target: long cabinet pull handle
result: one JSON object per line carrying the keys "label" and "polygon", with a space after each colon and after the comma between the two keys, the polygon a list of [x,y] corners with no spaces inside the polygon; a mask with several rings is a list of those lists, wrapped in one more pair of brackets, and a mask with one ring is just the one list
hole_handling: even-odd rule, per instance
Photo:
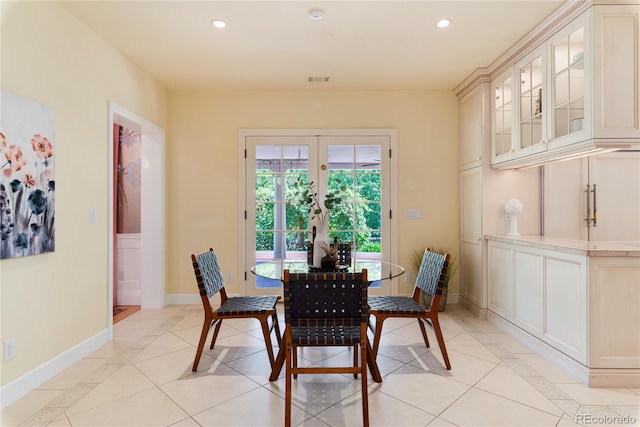
{"label": "long cabinet pull handle", "polygon": [[591,226],[590,221],[591,220],[590,216],[591,212],[590,194],[590,185],[588,184],[587,183],[585,192],[586,194],[586,216],[585,220],[586,222],[586,226],[589,227]]}
{"label": "long cabinet pull handle", "polygon": [[597,212],[596,193],[596,184],[593,184],[593,191],[592,189],[593,197],[593,209],[592,222],[594,227],[598,226],[597,225]]}

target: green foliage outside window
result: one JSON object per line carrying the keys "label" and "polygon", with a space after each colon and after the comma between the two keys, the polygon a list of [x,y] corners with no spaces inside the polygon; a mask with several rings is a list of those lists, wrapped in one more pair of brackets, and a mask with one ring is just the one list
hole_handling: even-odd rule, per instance
{"label": "green foliage outside window", "polygon": [[[378,201],[380,200],[380,176],[376,174],[357,174],[357,183],[355,196],[352,175],[348,173],[336,173],[329,176],[330,211],[329,222],[330,238],[336,237],[343,242],[354,241],[356,249],[361,252],[380,252],[379,230],[380,226],[380,214]],[[286,229],[290,231],[287,235],[287,250],[304,250],[304,242],[309,238],[307,229],[310,211],[308,200],[301,200],[301,188],[310,188],[307,175],[290,175],[286,177],[285,194]],[[256,204],[256,250],[267,251],[274,249],[273,236],[275,204],[274,184],[275,174],[269,171],[257,171],[255,196]],[[313,206],[312,216],[317,215],[318,206]],[[360,231],[354,235],[356,227]]]}

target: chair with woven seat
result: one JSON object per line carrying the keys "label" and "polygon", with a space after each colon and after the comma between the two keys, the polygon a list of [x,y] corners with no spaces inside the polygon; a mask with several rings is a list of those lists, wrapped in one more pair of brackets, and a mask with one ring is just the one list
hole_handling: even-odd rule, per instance
{"label": "chair with woven seat", "polygon": [[[447,370],[451,368],[445,344],[438,317],[438,308],[444,285],[449,261],[449,254],[440,254],[427,249],[424,253],[419,271],[416,277],[416,283],[412,297],[398,296],[371,296],[368,300],[371,315],[375,317],[375,328],[370,322],[369,327],[374,333],[373,353],[376,358],[379,348],[384,320],[390,318],[416,318],[420,327],[426,347],[430,347],[425,324],[430,326],[435,333]],[[429,308],[420,304],[420,292],[425,292],[433,297]]]}
{"label": "chair with woven seat", "polygon": [[[356,377],[360,373],[362,386],[362,406],[364,425],[369,426],[367,383],[367,326],[368,318],[367,289],[369,284],[367,280],[367,269],[359,273],[334,272],[320,273],[291,273],[286,269],[283,276],[285,316],[286,327],[284,335],[286,383],[285,400],[285,426],[291,426],[291,399],[292,377],[302,374],[351,373]],[[325,367],[297,366],[297,348],[305,346],[343,346],[356,347],[359,351],[354,351],[353,366]]]}
{"label": "chair with woven seat", "polygon": [[[223,277],[213,248],[199,255],[191,255],[192,262],[204,310],[205,317],[197,350],[192,370],[193,372],[197,371],[198,366],[207,337],[211,328],[215,327],[210,346],[213,350],[223,319],[254,318],[260,322],[271,367],[273,369],[275,360],[272,345],[271,334],[274,330],[279,347],[281,343],[281,338],[276,309],[276,305],[281,296],[276,295],[233,297],[228,296],[224,286]],[[216,293],[220,293],[220,307],[214,310],[210,300]]]}

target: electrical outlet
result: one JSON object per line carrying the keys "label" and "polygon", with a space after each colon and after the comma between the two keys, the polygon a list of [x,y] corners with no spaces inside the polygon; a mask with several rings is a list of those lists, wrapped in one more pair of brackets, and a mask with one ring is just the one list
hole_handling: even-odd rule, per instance
{"label": "electrical outlet", "polygon": [[230,272],[228,272],[227,275],[227,283],[232,283],[233,281],[233,274]]}
{"label": "electrical outlet", "polygon": [[4,360],[7,361],[12,359],[15,358],[16,354],[16,349],[15,338],[11,338],[11,339],[6,340],[4,344]]}
{"label": "electrical outlet", "polygon": [[409,272],[405,272],[404,277],[405,275],[405,283],[411,283],[411,273]]}
{"label": "electrical outlet", "polygon": [[505,213],[505,221],[510,221],[511,219],[511,214],[510,214],[506,212]]}

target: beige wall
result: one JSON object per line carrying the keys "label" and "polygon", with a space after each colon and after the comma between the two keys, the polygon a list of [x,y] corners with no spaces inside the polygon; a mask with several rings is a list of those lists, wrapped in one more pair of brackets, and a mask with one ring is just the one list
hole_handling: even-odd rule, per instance
{"label": "beige wall", "polygon": [[[405,265],[409,264],[411,250],[429,245],[452,247],[458,253],[458,187],[457,100],[452,92],[445,91],[201,91],[199,92],[171,92],[167,155],[168,177],[168,250],[169,270],[168,293],[175,294],[195,293],[196,284],[189,258],[190,253],[203,251],[212,246],[218,251],[224,273],[232,272],[235,278],[241,277],[238,264],[238,228],[241,215],[238,211],[239,183],[238,130],[245,128],[396,128],[398,132],[398,189],[399,261]],[[421,209],[422,220],[405,220],[402,213],[407,209]],[[401,280],[400,292],[409,293],[412,287]],[[238,280],[229,285],[232,292],[238,292]],[[451,293],[458,293],[452,285]]]}
{"label": "beige wall", "polygon": [[[112,101],[162,127],[166,127],[167,109],[167,92],[150,77],[107,45],[85,26],[79,23],[55,2],[3,2],[1,6],[1,69],[0,82],[3,89],[51,108],[55,112],[56,218],[56,248],[55,253],[0,261],[0,343],[9,338],[16,338],[17,357],[9,362],[0,361],[1,384],[5,385],[107,328],[110,305],[108,298],[108,198],[109,150],[108,101]],[[96,208],[97,224],[89,224],[89,208]]]}

